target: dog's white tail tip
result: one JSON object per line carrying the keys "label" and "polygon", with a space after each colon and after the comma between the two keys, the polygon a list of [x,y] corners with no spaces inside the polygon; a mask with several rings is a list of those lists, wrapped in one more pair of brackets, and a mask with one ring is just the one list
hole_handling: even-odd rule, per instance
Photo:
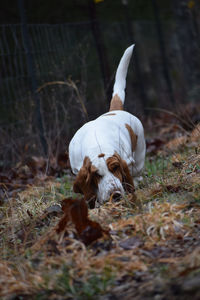
{"label": "dog's white tail tip", "polygon": [[135,46],[135,44],[132,44],[132,45],[128,47],[125,51],[126,53],[127,51],[127,55],[129,51],[131,56],[133,50]]}
{"label": "dog's white tail tip", "polygon": [[113,97],[117,94],[120,99],[121,99],[122,103],[123,104],[124,104],[125,94],[126,80],[127,72],[130,60],[135,44],[133,44],[130,46],[125,50],[123,55],[119,63],[116,73],[115,79],[115,83],[113,89]]}

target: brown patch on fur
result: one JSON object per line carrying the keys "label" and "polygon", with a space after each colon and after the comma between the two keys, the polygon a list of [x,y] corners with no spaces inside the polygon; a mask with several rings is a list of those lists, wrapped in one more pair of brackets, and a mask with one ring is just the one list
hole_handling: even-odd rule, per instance
{"label": "brown patch on fur", "polygon": [[109,111],[118,110],[123,110],[123,104],[120,98],[119,98],[118,94],[115,94],[110,103],[110,107]]}
{"label": "brown patch on fur", "polygon": [[106,156],[104,155],[106,154],[102,153],[97,156],[100,158]]}
{"label": "brown patch on fur", "polygon": [[117,114],[114,113],[109,113],[107,114],[103,115],[105,116],[112,116]]}
{"label": "brown patch on fur", "polygon": [[94,207],[95,202],[96,198],[96,191],[100,177],[97,172],[97,167],[93,166],[89,158],[90,157],[85,157],[84,160],[83,165],[80,170],[75,180],[73,187],[74,192],[83,194],[86,201],[88,201],[91,208]]}
{"label": "brown patch on fur", "polygon": [[111,157],[109,157],[106,161],[109,171],[113,173],[114,176],[118,178],[121,182],[125,190],[126,191],[132,193],[133,193],[135,189],[134,186],[133,179],[131,175],[127,164],[125,160],[122,160],[120,156],[116,153]]}
{"label": "brown patch on fur", "polygon": [[129,133],[131,141],[131,144],[132,152],[134,152],[136,148],[137,142],[137,137],[138,139],[137,134],[136,136],[133,130],[130,126],[131,125],[125,124],[126,127]]}

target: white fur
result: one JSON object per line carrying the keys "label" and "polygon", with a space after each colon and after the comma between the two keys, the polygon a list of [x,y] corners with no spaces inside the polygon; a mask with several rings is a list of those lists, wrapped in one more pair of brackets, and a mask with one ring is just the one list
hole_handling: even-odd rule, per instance
{"label": "white fur", "polygon": [[133,49],[135,45],[134,44],[132,45],[126,49],[119,63],[116,74],[115,79],[115,81],[113,89],[113,97],[115,94],[119,94],[118,95],[124,105],[125,95],[126,80],[127,72],[130,61],[132,55]]}
{"label": "white fur", "polygon": [[122,185],[119,179],[117,178],[109,171],[106,163],[106,159],[108,158],[106,154],[106,157],[102,157],[97,159],[92,162],[98,169],[98,174],[102,176],[102,179],[100,180],[97,192],[97,198],[99,203],[101,204],[107,200],[111,194],[111,193],[115,191],[119,191],[122,195],[124,194],[124,190]]}
{"label": "white fur", "polygon": [[[88,156],[94,166],[98,169],[98,173],[102,176],[98,186],[97,195],[98,201],[101,203],[105,202],[109,197],[113,191],[119,191],[123,194],[124,190],[119,179],[114,176],[107,168],[106,160],[117,152],[123,160],[127,162],[132,176],[138,177],[144,165],[145,153],[145,144],[143,127],[139,119],[126,111],[116,110],[102,115],[95,120],[87,123],[78,130],[72,139],[69,146],[69,155],[71,167],[74,174],[77,174],[82,166],[84,158]],[[113,94],[118,94],[123,102],[125,93],[126,77],[128,67],[134,44],[131,47],[127,48],[119,64],[117,71]],[[130,136],[125,124],[129,125],[137,136],[137,143],[135,152],[132,152]],[[97,156],[102,153],[106,155],[103,157],[99,157]]]}

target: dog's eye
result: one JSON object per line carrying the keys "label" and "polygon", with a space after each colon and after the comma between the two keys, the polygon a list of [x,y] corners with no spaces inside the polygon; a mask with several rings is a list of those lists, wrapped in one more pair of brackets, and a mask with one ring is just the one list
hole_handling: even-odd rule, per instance
{"label": "dog's eye", "polygon": [[98,179],[101,179],[102,177],[103,176],[97,173],[95,173],[95,177]]}
{"label": "dog's eye", "polygon": [[117,172],[119,169],[119,165],[115,165],[114,167],[113,165],[112,172]]}

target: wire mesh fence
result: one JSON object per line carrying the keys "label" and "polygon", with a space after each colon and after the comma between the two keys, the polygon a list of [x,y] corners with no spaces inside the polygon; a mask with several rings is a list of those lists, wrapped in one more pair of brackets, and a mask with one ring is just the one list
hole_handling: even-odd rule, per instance
{"label": "wire mesh fence", "polygon": [[[87,120],[93,118],[106,111],[110,99],[106,99],[106,94],[101,71],[101,65],[92,32],[90,22],[83,23],[51,25],[45,24],[26,24],[29,41],[29,48],[27,48],[26,38],[23,33],[22,24],[0,25],[0,133],[1,137],[0,154],[0,160],[1,164],[13,163],[27,154],[43,154],[43,147],[41,139],[41,129],[48,147],[48,154],[57,153],[62,149],[66,148],[70,138],[77,128]],[[132,23],[137,52],[137,59],[141,72],[140,79],[135,72],[135,60],[134,55],[131,62],[127,84],[126,108],[134,114],[145,114],[147,107],[170,107],[170,98],[167,83],[163,74],[163,65],[155,23],[148,21],[138,21]],[[166,46],[167,66],[172,84],[174,100],[178,101],[195,99],[199,87],[195,82],[188,92],[183,64],[177,34],[174,30],[174,23],[164,23],[164,42]],[[110,74],[108,86],[112,86],[117,65],[124,50],[130,43],[130,37],[127,32],[127,23],[103,23],[101,27]],[[141,100],[140,85],[140,80],[143,84],[146,102]],[[38,126],[38,110],[41,115],[42,127]],[[32,73],[30,69],[30,58],[32,62]],[[33,76],[35,80],[35,92],[33,86]],[[86,106],[87,114],[83,111]],[[39,100],[38,106],[36,96]]]}

